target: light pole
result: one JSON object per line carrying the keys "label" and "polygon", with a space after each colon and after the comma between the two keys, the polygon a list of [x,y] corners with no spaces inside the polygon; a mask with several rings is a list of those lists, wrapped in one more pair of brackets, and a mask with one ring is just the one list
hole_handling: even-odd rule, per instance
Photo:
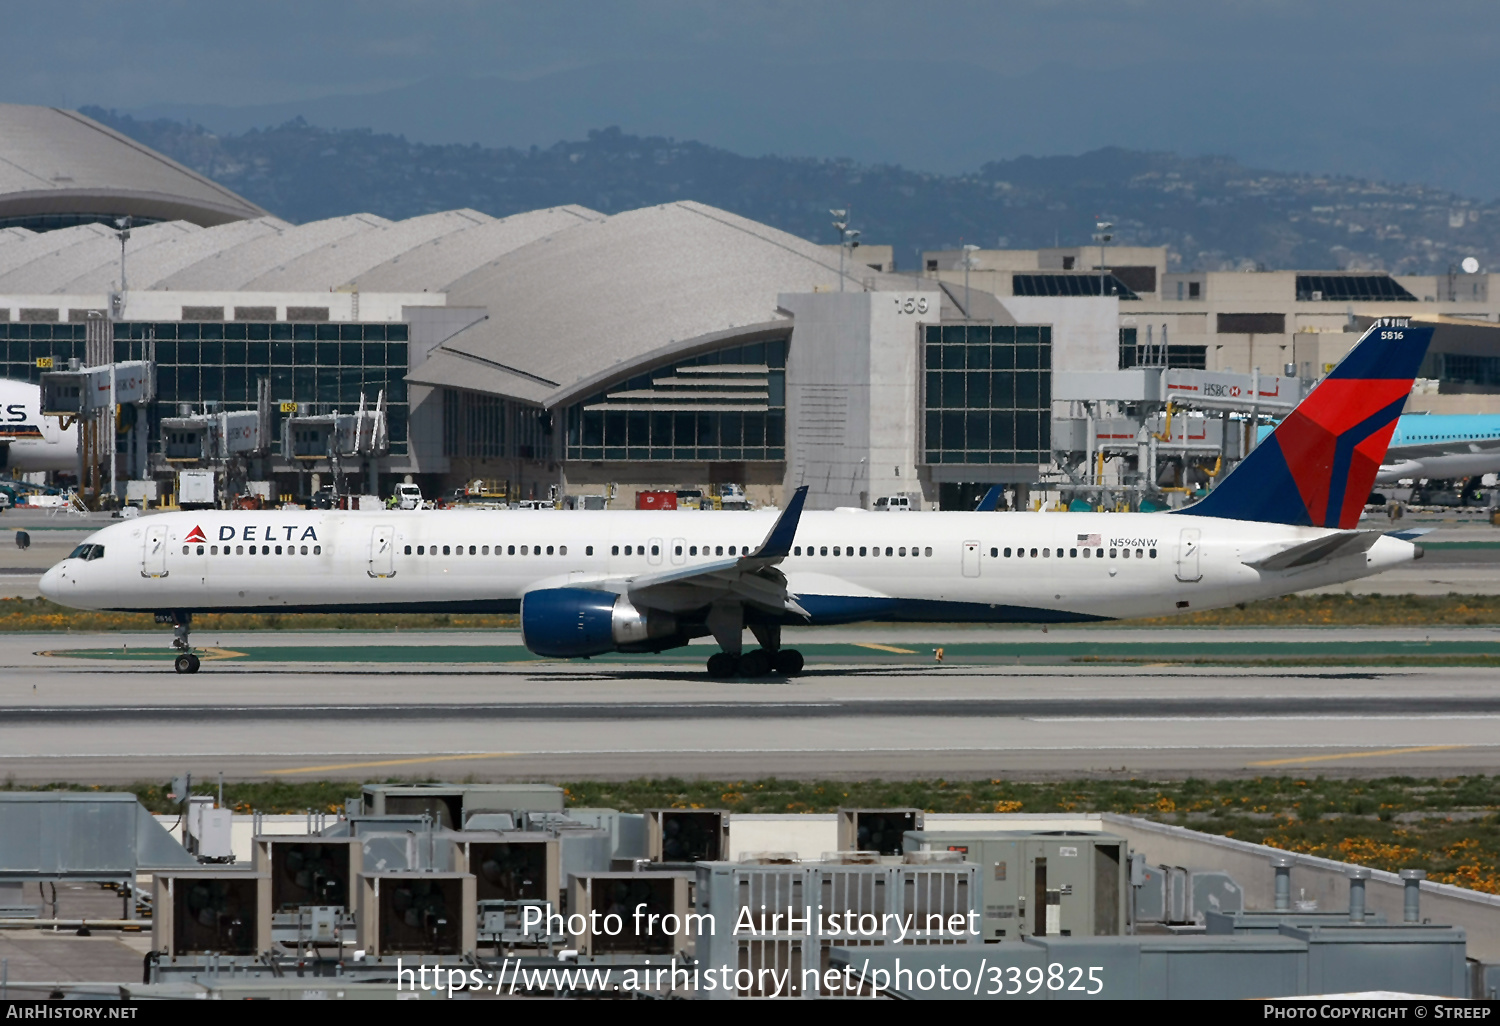
{"label": "light pole", "polygon": [[127,289],[125,256],[126,252],[126,243],[130,236],[130,228],[133,220],[129,215],[114,220],[118,230],[117,234],[120,242],[121,250],[121,269],[120,290],[123,294]]}
{"label": "light pole", "polygon": [[848,227],[848,209],[829,209],[835,219],[832,223],[839,234],[840,261],[839,266],[839,291],[844,292],[844,257],[846,248],[851,250],[858,247],[858,236],[862,233]]}
{"label": "light pole", "polygon": [[977,265],[973,255],[980,247],[973,244],[964,244],[962,248],[964,252],[963,263],[965,274],[965,295],[964,312],[967,319],[973,320],[970,310],[970,270]]}
{"label": "light pole", "polygon": [[1099,219],[1096,223],[1096,232],[1093,236],[1094,241],[1100,244],[1101,297],[1106,295],[1106,287],[1107,275],[1105,255],[1105,247],[1113,238],[1111,231],[1113,227],[1113,223]]}

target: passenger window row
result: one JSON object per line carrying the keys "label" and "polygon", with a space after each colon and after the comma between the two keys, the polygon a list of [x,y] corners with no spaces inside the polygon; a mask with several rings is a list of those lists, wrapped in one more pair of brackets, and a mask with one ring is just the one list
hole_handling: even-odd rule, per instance
{"label": "passenger window row", "polygon": [[[487,556],[491,555],[491,546],[459,545],[455,546],[445,545],[415,545],[415,554],[436,556],[440,554],[445,556],[480,555]],[[528,545],[524,544],[519,546],[513,545],[506,546],[498,545],[493,546],[493,556],[512,555],[568,555],[567,545],[557,546]],[[413,546],[408,544],[404,548],[404,555],[412,555],[414,551]],[[585,554],[593,555],[593,549],[589,545]]]}
{"label": "passenger window row", "polygon": [[[830,546],[806,546],[806,556],[844,556],[848,557],[861,556],[878,557],[882,555],[881,546],[859,547],[834,545],[830,550]],[[930,557],[934,554],[931,546],[923,547],[911,546],[909,552],[906,546],[886,546],[883,551],[883,555],[889,557],[923,556]],[[804,555],[802,545],[793,548],[793,556],[800,556]]]}
{"label": "passenger window row", "polygon": [[[230,546],[224,544],[221,554],[219,545],[206,546],[199,543],[196,547],[196,555],[205,555],[205,547],[208,555],[269,555],[273,554],[278,555],[321,555],[323,550],[321,545],[251,545],[247,547],[243,545]],[[182,547],[183,555],[189,555],[193,546],[186,545]]]}
{"label": "passenger window row", "polygon": [[[521,555],[568,555],[568,545],[494,545],[467,545],[404,545],[404,555],[484,556]],[[610,554],[614,556],[660,556],[662,547],[659,543],[648,545],[612,545]],[[753,551],[751,546],[704,546],[700,548],[702,556],[747,555]],[[700,545],[684,546],[678,543],[673,550],[676,556],[686,555],[699,556]],[[594,556],[594,545],[585,546],[585,555]]]}
{"label": "passenger window row", "polygon": [[[748,555],[752,552],[752,546],[721,545],[713,546],[703,545],[701,549],[701,556]],[[648,545],[627,545],[623,546],[615,545],[611,547],[611,555],[647,555]],[[700,556],[700,545],[686,546],[686,556]],[[685,546],[675,543],[673,550],[674,556],[684,556]],[[649,554],[654,557],[660,555],[659,545],[653,544],[649,546]]]}
{"label": "passenger window row", "polygon": [[[1055,552],[1055,558],[1106,558],[1106,548],[1070,548],[1066,550],[1058,547]],[[1131,558],[1133,551],[1135,559],[1157,558],[1157,549],[1108,548],[1108,558]],[[1053,558],[1053,550],[1048,547],[1029,549],[1017,546],[1014,550],[1014,558]],[[1012,547],[991,547],[989,551],[991,558],[1012,558],[1013,551]]]}

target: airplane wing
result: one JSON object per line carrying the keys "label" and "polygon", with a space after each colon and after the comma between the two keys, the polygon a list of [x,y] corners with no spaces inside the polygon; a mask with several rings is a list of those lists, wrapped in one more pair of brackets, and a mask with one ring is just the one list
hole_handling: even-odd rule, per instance
{"label": "airplane wing", "polygon": [[1373,531],[1341,531],[1335,534],[1296,544],[1260,559],[1243,561],[1245,566],[1264,571],[1282,571],[1301,568],[1336,558],[1365,552],[1379,540],[1385,532]]}
{"label": "airplane wing", "polygon": [[699,609],[721,599],[734,599],[773,611],[808,615],[786,588],[786,578],[776,566],[789,555],[805,501],[808,488],[804,486],[796,491],[787,506],[756,551],[742,556],[652,573],[608,578],[571,585],[624,594],[636,605],[672,612]]}

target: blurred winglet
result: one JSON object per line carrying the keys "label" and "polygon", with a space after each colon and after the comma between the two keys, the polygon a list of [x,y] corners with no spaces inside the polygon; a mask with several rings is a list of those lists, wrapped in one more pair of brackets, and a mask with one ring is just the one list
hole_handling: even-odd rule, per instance
{"label": "blurred winglet", "polygon": [[746,557],[750,559],[778,561],[790,555],[792,544],[800,520],[809,486],[804,485],[797,489],[787,507],[778,519],[758,550]]}
{"label": "blurred winglet", "polygon": [[997,484],[992,486],[979,502],[975,511],[980,512],[996,511],[1003,495],[1003,487]]}

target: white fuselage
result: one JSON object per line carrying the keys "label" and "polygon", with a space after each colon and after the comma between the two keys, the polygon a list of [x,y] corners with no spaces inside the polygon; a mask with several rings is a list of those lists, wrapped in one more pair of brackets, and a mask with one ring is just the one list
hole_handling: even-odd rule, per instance
{"label": "white fuselage", "polygon": [[1478,450],[1473,452],[1463,451],[1435,455],[1431,454],[1405,458],[1394,451],[1386,456],[1390,462],[1381,466],[1376,477],[1376,483],[1392,484],[1402,481],[1443,480],[1479,477],[1492,473],[1500,473],[1500,447]]}
{"label": "white fuselage", "polygon": [[64,430],[57,419],[41,416],[41,391],[39,386],[22,381],[0,379],[0,447],[5,458],[0,464],[0,469],[25,472],[62,471],[76,472],[79,465],[76,423]]}
{"label": "white fuselage", "polygon": [[[152,515],[106,527],[85,543],[104,547],[102,557],[65,559],[43,577],[42,594],[73,608],[151,611],[514,611],[528,591],[655,575],[756,550],[777,518],[777,512],[627,511],[417,511],[370,512],[310,511],[205,511]],[[779,564],[790,592],[816,623],[891,620],[1034,622],[1152,616],[1222,606],[1365,577],[1417,557],[1415,545],[1383,536],[1369,550],[1289,571],[1264,571],[1245,564],[1335,531],[1169,514],[938,512],[896,516],[836,511],[803,513],[792,554]]]}

